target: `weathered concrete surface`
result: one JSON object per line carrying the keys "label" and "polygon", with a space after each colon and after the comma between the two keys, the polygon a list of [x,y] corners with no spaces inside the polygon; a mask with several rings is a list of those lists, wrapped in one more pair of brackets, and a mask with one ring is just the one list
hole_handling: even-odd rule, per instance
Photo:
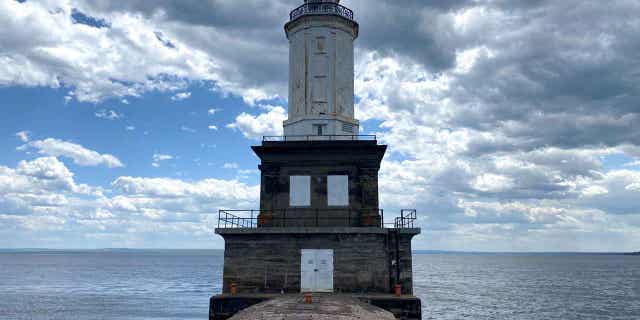
{"label": "weathered concrete surface", "polygon": [[313,304],[307,304],[303,303],[303,296],[301,295],[279,297],[250,307],[241,311],[231,318],[231,320],[249,320],[264,319],[277,320],[281,319],[294,320],[306,320],[310,319],[319,320],[353,320],[357,319],[380,320],[396,320],[393,314],[383,309],[367,304],[361,302],[353,297],[344,295],[316,295],[313,296]]}
{"label": "weathered concrete surface", "polygon": [[238,296],[226,295],[218,295],[210,297],[209,314],[209,320],[225,320],[230,318],[238,312],[238,311],[243,310],[249,307],[274,298],[274,295],[261,294],[251,295],[242,295]]}
{"label": "weathered concrete surface", "polygon": [[[406,295],[398,296],[387,294],[366,294],[364,295],[354,294],[348,296],[357,299],[363,303],[372,305],[390,312],[398,319],[407,320],[418,320],[422,319],[421,312],[422,308],[420,299],[412,295]],[[282,294],[242,294],[233,296],[226,294],[217,295],[210,298],[210,307],[209,320],[227,320],[239,312],[254,305],[273,299],[283,298]],[[300,294],[283,295],[286,296],[299,298]],[[346,295],[337,295],[343,297]]]}

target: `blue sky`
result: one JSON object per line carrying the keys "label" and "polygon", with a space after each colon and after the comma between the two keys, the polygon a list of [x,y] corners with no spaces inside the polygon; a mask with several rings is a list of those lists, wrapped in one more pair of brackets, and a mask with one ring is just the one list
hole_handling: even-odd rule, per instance
{"label": "blue sky", "polygon": [[[416,249],[504,251],[627,251],[640,249],[640,98],[637,54],[640,5],[633,1],[588,5],[580,1],[540,1],[533,3],[482,1],[429,1],[353,0],[341,2],[354,10],[361,27],[355,55],[356,116],[367,134],[374,134],[389,147],[380,172],[380,198],[388,219],[402,208],[417,208],[423,233],[413,241]],[[221,248],[223,240],[213,234],[218,208],[256,208],[259,194],[258,160],[248,147],[259,142],[262,135],[280,135],[287,108],[288,46],[282,27],[289,14],[302,1],[182,1],[31,0],[0,2],[0,93],[0,247],[98,248],[111,247],[152,248]]]}
{"label": "blue sky", "polygon": [[[118,100],[108,100],[98,104],[65,101],[66,89],[8,87],[0,89],[8,110],[3,120],[2,133],[5,137],[2,141],[2,150],[11,150],[1,160],[3,165],[15,166],[19,161],[38,157],[39,153],[22,151],[15,149],[23,144],[14,133],[27,130],[31,139],[37,140],[51,137],[79,144],[87,148],[114,155],[123,162],[124,167],[115,168],[88,167],[76,165],[71,161],[65,161],[70,169],[77,174],[78,182],[107,187],[111,180],[123,175],[137,175],[149,177],[170,177],[190,179],[202,179],[213,176],[228,179],[236,178],[236,170],[223,169],[224,164],[235,163],[239,169],[257,169],[256,162],[249,149],[252,141],[244,138],[242,134],[224,126],[233,122],[240,108],[247,108],[239,99],[221,97],[208,89],[196,84],[187,88],[191,95],[190,99],[178,101],[171,100],[174,94],[149,93],[139,98],[128,98],[128,105]],[[152,166],[154,154],[171,155],[173,159],[163,161],[159,167]],[[111,112],[117,114],[117,118],[107,119]],[[251,182],[257,182],[253,173]],[[208,110],[217,110],[211,115]],[[217,130],[208,128],[215,125]],[[108,114],[102,118],[97,115]]]}

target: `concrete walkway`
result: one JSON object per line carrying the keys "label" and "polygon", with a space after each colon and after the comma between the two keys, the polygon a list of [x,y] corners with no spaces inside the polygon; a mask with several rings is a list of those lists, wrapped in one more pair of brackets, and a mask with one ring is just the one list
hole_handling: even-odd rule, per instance
{"label": "concrete walkway", "polygon": [[313,304],[304,304],[302,295],[289,295],[280,297],[261,303],[257,304],[239,312],[228,320],[342,320],[353,320],[357,319],[378,320],[395,320],[393,314],[380,308],[361,302],[354,298],[345,295],[323,294],[313,294]]}

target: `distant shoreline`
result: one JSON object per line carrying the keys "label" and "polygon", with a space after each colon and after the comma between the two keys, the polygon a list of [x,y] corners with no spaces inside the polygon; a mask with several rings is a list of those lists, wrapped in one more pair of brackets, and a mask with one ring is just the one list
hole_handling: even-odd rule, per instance
{"label": "distant shoreline", "polygon": [[[151,249],[143,248],[139,249],[125,248],[111,248],[89,249],[62,249],[40,248],[28,248],[6,249],[0,248],[0,253],[102,253],[134,253],[155,252],[159,253],[164,252],[181,252],[185,253],[192,252],[196,252],[200,253],[207,252],[223,252],[225,249]],[[640,252],[553,252],[535,251],[537,252],[517,251],[505,251],[501,252],[483,251],[459,251],[437,250],[414,250],[413,254],[423,255],[430,254],[441,254],[496,255],[621,255],[640,256]]]}
{"label": "distant shoreline", "polygon": [[543,251],[494,251],[456,251],[434,250],[414,250],[412,254],[467,254],[471,255],[475,254],[480,255],[640,255],[640,252],[636,253],[622,252],[579,252],[565,251],[567,252],[559,251],[551,251],[547,252]]}

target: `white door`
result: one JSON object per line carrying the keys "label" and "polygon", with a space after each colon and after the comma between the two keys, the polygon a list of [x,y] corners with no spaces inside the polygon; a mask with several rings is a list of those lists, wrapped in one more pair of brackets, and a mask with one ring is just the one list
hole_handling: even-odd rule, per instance
{"label": "white door", "polygon": [[333,292],[333,250],[301,249],[301,292]]}

